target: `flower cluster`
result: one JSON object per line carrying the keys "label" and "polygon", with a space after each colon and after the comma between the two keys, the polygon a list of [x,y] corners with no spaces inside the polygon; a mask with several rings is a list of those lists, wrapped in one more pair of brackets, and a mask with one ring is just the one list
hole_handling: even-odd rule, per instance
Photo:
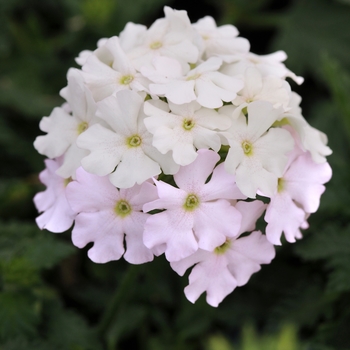
{"label": "flower cluster", "polygon": [[[286,54],[280,51],[263,57],[251,53],[248,40],[238,37],[238,30],[232,24],[218,27],[212,17],[205,17],[192,25],[186,12],[164,7],[165,17],[157,20],[149,28],[129,22],[119,36],[99,40],[96,51],[83,51],[76,60],[82,69],[69,69],[67,78],[69,84],[60,92],[66,103],[41,120],[40,129],[47,134],[37,137],[34,144],[38,152],[48,157],[45,170],[39,176],[48,189],[35,195],[34,202],[41,215],[37,219],[38,227],[61,233],[73,225],[72,242],[79,248],[93,242],[88,254],[92,262],[103,263],[122,258],[133,264],[143,264],[164,253],[173,270],[182,275],[193,266],[185,292],[186,297],[193,303],[205,291],[209,305],[216,306],[238,286],[246,284],[251,276],[261,268],[260,264],[269,264],[275,255],[274,245],[280,245],[282,235],[291,243],[302,237],[300,229],[308,228],[307,217],[318,209],[320,198],[325,189],[324,185],[331,177],[331,170],[325,157],[331,153],[325,135],[308,124],[302,115],[299,105],[301,98],[291,90],[286,77],[300,84],[304,81],[285,67]],[[265,233],[256,230],[256,222],[262,216],[266,224]]]}

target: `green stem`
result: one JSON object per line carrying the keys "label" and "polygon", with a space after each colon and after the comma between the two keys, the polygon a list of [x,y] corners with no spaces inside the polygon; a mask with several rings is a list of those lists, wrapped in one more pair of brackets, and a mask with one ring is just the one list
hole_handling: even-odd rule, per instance
{"label": "green stem", "polygon": [[111,323],[115,316],[122,302],[125,302],[129,294],[129,290],[134,281],[138,274],[138,266],[134,265],[129,265],[128,269],[124,275],[118,287],[116,292],[110,301],[108,306],[106,308],[97,327],[97,333],[103,336],[109,328]]}

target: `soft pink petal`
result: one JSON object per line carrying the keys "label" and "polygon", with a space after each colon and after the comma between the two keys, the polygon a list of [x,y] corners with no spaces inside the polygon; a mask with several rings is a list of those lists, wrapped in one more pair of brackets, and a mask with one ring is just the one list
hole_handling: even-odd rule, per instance
{"label": "soft pink petal", "polygon": [[144,235],[144,244],[151,249],[154,247],[165,243],[167,246],[164,254],[169,262],[176,261],[186,257],[193,253],[198,249],[198,245],[192,230],[193,226],[193,217],[189,214],[184,214],[183,210],[177,209],[179,210],[169,210],[151,216],[146,220]]}
{"label": "soft pink petal", "polygon": [[328,163],[315,163],[312,159],[310,154],[306,153],[295,160],[282,178],[286,181],[286,190],[294,200],[298,202],[304,209],[307,213],[314,213],[318,209],[320,201],[320,197],[326,188],[322,185],[329,181],[332,175],[332,171]]}
{"label": "soft pink petal", "polygon": [[124,223],[125,231],[126,251],[124,255],[124,259],[130,263],[135,264],[140,264],[148,262],[153,260],[153,255],[152,251],[145,246],[143,242],[143,236],[144,226],[146,221],[149,216],[148,214],[140,213],[134,213],[130,217],[125,219]]}
{"label": "soft pink petal", "polygon": [[238,201],[235,206],[236,209],[241,213],[242,217],[241,227],[239,231],[239,235],[245,232],[250,232],[254,230],[255,229],[257,220],[258,220],[266,208],[266,203],[265,205],[262,201],[257,200],[250,202]]}
{"label": "soft pink petal", "polygon": [[103,210],[113,206],[119,198],[119,192],[110,182],[106,176],[102,177],[92,174],[86,172],[83,168],[79,168],[76,173],[76,180],[69,183],[66,190],[66,196],[71,206],[77,213],[82,212],[93,212]]}
{"label": "soft pink petal", "polygon": [[185,289],[185,294],[188,300],[194,303],[203,292],[207,293],[206,299],[209,305],[217,307],[222,300],[236,288],[237,282],[236,280],[229,271],[226,266],[226,259],[222,256],[217,256],[215,260],[211,259],[194,267],[189,277],[189,284]]}
{"label": "soft pink petal", "polygon": [[300,228],[305,220],[305,213],[302,209],[297,207],[287,192],[282,192],[273,197],[267,208],[265,216],[265,220],[268,224],[266,228],[266,236],[270,242],[276,245],[281,245],[280,238],[283,231],[288,242],[293,243],[300,234]]}
{"label": "soft pink petal", "polygon": [[226,237],[233,237],[237,235],[241,224],[241,213],[236,209],[227,201],[222,199],[214,202],[209,202],[201,203],[199,208],[194,213],[195,218],[194,225],[194,232],[198,240],[198,244],[199,248],[210,251],[214,250],[218,246],[222,245],[226,241]]}
{"label": "soft pink petal", "polygon": [[80,248],[91,242],[95,242],[93,246],[88,252],[88,255],[91,260],[97,263],[105,263],[112,260],[118,260],[124,252],[123,242],[124,238],[123,228],[121,224],[121,220],[118,219],[111,209],[92,213],[81,213],[77,215],[74,228],[72,232],[72,240],[74,245]]}
{"label": "soft pink petal", "polygon": [[209,176],[212,172],[216,164],[220,159],[219,155],[215,152],[208,150],[198,150],[197,153],[198,155],[194,162],[189,165],[181,167],[177,174],[174,175],[174,179],[178,187],[188,192],[197,192],[199,188],[203,186]]}
{"label": "soft pink petal", "polygon": [[180,207],[184,204],[186,196],[186,192],[180,189],[178,189],[162,181],[152,180],[156,183],[159,199],[144,204],[143,209],[144,212],[148,212],[155,209],[176,209]]}
{"label": "soft pink petal", "polygon": [[242,194],[236,184],[235,177],[231,174],[226,171],[224,163],[221,163],[215,168],[210,181],[203,186],[201,192],[201,198],[206,201],[218,199],[246,199],[246,196]]}
{"label": "soft pink petal", "polygon": [[68,203],[63,191],[62,194],[56,198],[55,203],[49,208],[43,212],[40,216],[36,218],[36,222],[40,229],[46,229],[52,232],[57,233],[63,232],[69,229],[72,225],[76,214],[71,208]]}
{"label": "soft pink petal", "polygon": [[273,246],[260,231],[256,231],[247,236],[231,242],[231,246],[228,253],[226,254],[229,262],[228,267],[230,271],[235,278],[239,287],[247,283],[252,274],[260,270],[261,269],[260,264],[269,264],[275,256],[275,250]]}

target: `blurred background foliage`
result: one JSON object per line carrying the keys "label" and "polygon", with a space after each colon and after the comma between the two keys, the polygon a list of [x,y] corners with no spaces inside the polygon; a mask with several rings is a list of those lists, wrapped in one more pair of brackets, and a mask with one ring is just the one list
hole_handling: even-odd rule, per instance
{"label": "blurred background foliage", "polygon": [[[126,2],[117,0],[0,0],[0,7],[0,177],[0,350],[75,350],[124,349],[282,350],[341,350],[350,349],[350,178],[350,0],[205,0],[195,1],[135,0]],[[184,298],[183,289],[187,283],[187,276],[181,278],[174,273],[162,256],[146,266],[129,266],[123,260],[102,265],[93,264],[86,256],[87,249],[81,251],[72,246],[69,232],[58,235],[37,229],[34,220],[36,213],[32,200],[34,194],[43,189],[38,180],[38,173],[44,168],[43,159],[33,148],[32,143],[40,132],[38,125],[41,117],[49,115],[52,109],[63,102],[57,92],[66,85],[66,73],[69,67],[76,66],[74,59],[82,49],[94,49],[99,38],[117,35],[128,21],[150,25],[155,19],[163,16],[162,9],[164,5],[187,10],[192,22],[206,15],[212,15],[219,24],[231,23],[237,26],[242,36],[250,39],[253,53],[263,54],[282,49],[288,54],[287,67],[306,78],[302,86],[291,85],[303,98],[302,106],[304,114],[311,124],[328,134],[330,147],[335,151],[329,158],[334,174],[322,198],[320,210],[310,218],[310,228],[305,231],[304,239],[295,244],[278,247],[276,259],[252,277],[247,285],[236,290],[217,308],[208,307],[203,296],[193,305]]]}

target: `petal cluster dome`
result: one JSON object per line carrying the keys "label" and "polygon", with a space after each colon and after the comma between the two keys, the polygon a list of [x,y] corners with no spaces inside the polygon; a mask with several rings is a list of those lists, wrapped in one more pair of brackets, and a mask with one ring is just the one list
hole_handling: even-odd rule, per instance
{"label": "petal cluster dome", "polygon": [[303,116],[300,106],[301,97],[291,90],[294,83],[300,84],[304,81],[285,66],[286,55],[282,50],[264,56],[251,53],[248,39],[240,37],[237,28],[232,25],[217,26],[213,17],[207,16],[192,24],[187,13],[164,6],[164,18],[157,19],[150,27],[129,22],[121,33],[98,41],[96,50],[83,50],[76,59],[81,68],[71,68],[67,75],[67,86],[59,92],[66,102],[40,121],[41,134],[35,139],[34,146],[40,154],[49,158],[45,160],[46,169],[38,176],[47,189],[35,195],[34,202],[40,214],[37,219],[38,227],[54,232],[66,232],[73,224],[72,243],[80,248],[92,243],[87,255],[94,263],[104,263],[122,258],[132,264],[144,264],[163,254],[174,271],[181,275],[191,268],[188,285],[184,291],[189,301],[194,302],[204,293],[209,304],[215,307],[237,287],[244,286],[263,264],[270,264],[275,255],[274,245],[293,243],[302,237],[302,230],[308,227],[307,218],[318,210],[322,193],[332,174],[326,158],[332,151],[327,145],[327,136],[309,124]]}

